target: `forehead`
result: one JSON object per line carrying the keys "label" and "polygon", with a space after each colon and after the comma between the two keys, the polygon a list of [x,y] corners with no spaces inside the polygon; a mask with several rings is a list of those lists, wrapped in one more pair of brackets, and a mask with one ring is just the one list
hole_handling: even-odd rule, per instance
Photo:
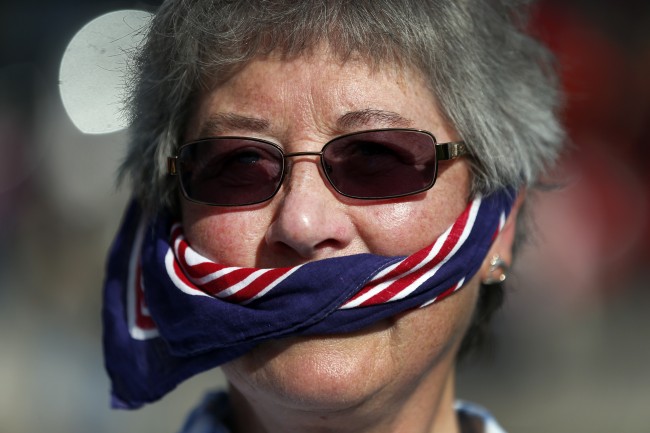
{"label": "forehead", "polygon": [[[437,105],[423,74],[413,68],[391,63],[381,65],[359,58],[340,59],[326,50],[287,59],[277,55],[259,57],[242,66],[225,80],[199,95],[193,115],[190,130],[199,131],[206,127],[227,126],[232,115],[243,116],[252,120],[246,125],[258,130],[262,126],[303,128],[314,125],[337,130],[326,133],[341,133],[356,129],[364,123],[381,123],[376,127],[417,127],[429,130],[440,122]],[[354,117],[348,113],[358,113]]]}

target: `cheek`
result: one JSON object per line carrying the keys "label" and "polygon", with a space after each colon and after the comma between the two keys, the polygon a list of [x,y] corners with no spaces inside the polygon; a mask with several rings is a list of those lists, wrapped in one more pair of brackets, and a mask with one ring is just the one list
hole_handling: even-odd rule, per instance
{"label": "cheek", "polygon": [[479,287],[478,279],[473,278],[460,290],[442,301],[431,305],[425,308],[412,310],[405,313],[397,319],[394,333],[404,336],[399,340],[402,344],[401,351],[396,351],[404,356],[402,363],[436,364],[442,359],[454,360],[456,352],[469,326],[474,313],[478,297]]}
{"label": "cheek", "polygon": [[270,218],[269,213],[262,210],[233,211],[228,209],[199,206],[185,202],[182,206],[182,222],[185,234],[192,248],[204,256],[222,264],[249,267],[255,267],[257,253],[263,242],[266,229],[269,224]]}
{"label": "cheek", "polygon": [[357,215],[358,227],[370,250],[375,254],[391,256],[400,255],[409,255],[433,243],[438,236],[443,233],[464,209],[465,203],[459,200],[457,203],[441,205],[439,200],[434,201],[425,199],[420,201],[397,203],[390,205],[364,208],[363,214]]}
{"label": "cheek", "polygon": [[357,223],[357,228],[371,251],[376,254],[392,256],[399,255],[408,255],[433,243],[457,218],[468,205],[470,174],[466,162],[461,160],[441,167],[435,186],[420,197],[411,197],[405,200],[373,206],[363,206],[353,209]]}

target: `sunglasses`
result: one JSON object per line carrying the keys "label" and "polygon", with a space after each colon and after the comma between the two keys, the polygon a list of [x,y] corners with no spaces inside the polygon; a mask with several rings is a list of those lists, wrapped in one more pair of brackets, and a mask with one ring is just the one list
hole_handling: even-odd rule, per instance
{"label": "sunglasses", "polygon": [[271,199],[280,188],[286,173],[286,158],[305,156],[319,156],[323,173],[330,184],[341,195],[355,199],[372,200],[388,199],[416,194],[430,189],[435,183],[438,167],[438,161],[454,159],[469,153],[464,142],[437,143],[435,138],[430,132],[412,129],[378,129],[352,133],[337,137],[326,143],[320,152],[299,152],[285,153],[278,145],[262,139],[230,136],[207,138],[185,144],[180,147],[177,156],[168,157],[168,173],[179,177],[181,192],[189,201],[212,206],[241,206],[257,204]]}

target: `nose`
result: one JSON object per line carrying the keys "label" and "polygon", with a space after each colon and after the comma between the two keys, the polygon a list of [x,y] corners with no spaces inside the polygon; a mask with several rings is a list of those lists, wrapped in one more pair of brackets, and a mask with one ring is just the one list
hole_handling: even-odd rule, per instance
{"label": "nose", "polygon": [[274,253],[282,255],[281,261],[292,265],[296,261],[313,260],[336,256],[352,243],[355,231],[353,222],[346,211],[346,207],[328,186],[320,173],[318,157],[298,156],[293,158],[289,172],[283,183],[282,190],[278,195],[279,202],[273,222],[269,226],[265,238],[267,245],[271,247]]}

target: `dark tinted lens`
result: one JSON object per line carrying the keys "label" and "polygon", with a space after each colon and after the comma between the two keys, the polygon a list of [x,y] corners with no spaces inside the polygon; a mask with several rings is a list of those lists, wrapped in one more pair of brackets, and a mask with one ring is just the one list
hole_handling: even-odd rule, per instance
{"label": "dark tinted lens", "polygon": [[179,167],[182,188],[189,199],[208,204],[219,205],[241,205],[257,203],[269,199],[276,192],[281,180],[283,159],[280,150],[271,144],[250,139],[230,138],[218,138],[190,143],[182,148],[179,157]]}
{"label": "dark tinted lens", "polygon": [[411,194],[426,190],[432,186],[436,175],[436,158],[435,141],[433,137],[423,132],[399,130],[387,130],[383,131],[372,131],[349,135],[331,141],[324,150],[323,157],[326,174],[335,188],[344,195],[360,198],[386,198]]}

